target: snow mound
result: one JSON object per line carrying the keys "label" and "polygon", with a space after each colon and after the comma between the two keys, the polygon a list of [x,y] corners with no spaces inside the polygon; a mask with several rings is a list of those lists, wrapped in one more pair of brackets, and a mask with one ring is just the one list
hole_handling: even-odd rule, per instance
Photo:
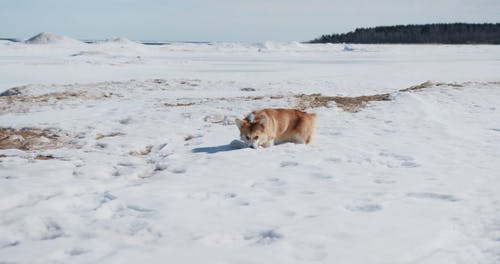
{"label": "snow mound", "polygon": [[173,43],[165,47],[170,50],[195,51],[209,51],[213,50],[221,52],[252,52],[256,51],[263,52],[295,52],[310,51],[317,47],[321,47],[319,45],[313,46],[300,43],[295,41],[288,42],[267,41],[263,42],[254,43],[234,42],[223,42],[201,43]]}
{"label": "snow mound", "polygon": [[347,45],[346,44],[343,48],[343,51],[355,51],[356,49],[351,46]]}
{"label": "snow mound", "polygon": [[244,52],[259,52],[272,53],[276,52],[281,53],[291,52],[295,53],[314,52],[342,52],[344,46],[340,44],[314,44],[302,43],[295,41],[288,42],[266,41],[264,42],[253,43],[237,42],[221,42],[199,43],[187,43],[179,42],[170,43],[167,45],[161,45],[158,49],[171,51],[194,52],[212,52],[210,51],[235,53]]}
{"label": "snow mound", "polygon": [[30,44],[83,44],[83,42],[77,40],[69,37],[52,33],[47,32],[43,32],[25,41],[25,43]]}
{"label": "snow mound", "polygon": [[140,43],[135,42],[123,37],[115,37],[107,39],[100,43],[108,44],[112,44],[129,45],[139,45]]}
{"label": "snow mound", "polygon": [[90,50],[88,51],[81,51],[70,55],[71,57],[86,56],[100,56],[107,55],[107,53],[100,51]]}
{"label": "snow mound", "polygon": [[255,45],[259,50],[264,51],[264,50],[269,51],[301,51],[307,48],[306,47],[306,46],[296,41],[286,42],[265,41],[265,42],[255,44]]}

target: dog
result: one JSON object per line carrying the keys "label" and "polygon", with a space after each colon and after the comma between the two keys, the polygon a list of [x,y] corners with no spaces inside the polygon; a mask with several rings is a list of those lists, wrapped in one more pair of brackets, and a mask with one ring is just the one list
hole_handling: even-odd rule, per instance
{"label": "dog", "polygon": [[240,131],[240,139],[252,148],[264,147],[266,148],[278,144],[289,142],[304,144],[309,144],[315,129],[316,118],[316,114],[312,113],[308,113],[294,109],[261,109],[250,113],[242,120],[236,118],[235,122]]}

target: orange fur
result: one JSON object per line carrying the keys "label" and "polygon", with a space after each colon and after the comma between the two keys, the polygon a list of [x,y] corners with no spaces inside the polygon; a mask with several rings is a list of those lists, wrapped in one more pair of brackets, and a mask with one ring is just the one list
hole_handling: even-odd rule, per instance
{"label": "orange fur", "polygon": [[308,113],[294,109],[264,109],[251,112],[244,120],[236,119],[236,124],[240,131],[240,136],[242,140],[252,147],[256,148],[261,146],[266,147],[286,142],[303,143],[307,144],[310,143],[315,127],[316,114],[312,113]]}

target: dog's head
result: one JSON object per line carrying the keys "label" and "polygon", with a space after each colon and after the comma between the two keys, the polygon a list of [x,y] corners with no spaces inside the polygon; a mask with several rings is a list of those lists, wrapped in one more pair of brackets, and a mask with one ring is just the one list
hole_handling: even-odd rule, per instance
{"label": "dog's head", "polygon": [[235,122],[240,131],[240,139],[253,148],[257,148],[264,143],[268,141],[267,134],[265,133],[266,123],[267,121],[265,116],[256,116],[252,113],[246,117],[242,120],[236,118]]}

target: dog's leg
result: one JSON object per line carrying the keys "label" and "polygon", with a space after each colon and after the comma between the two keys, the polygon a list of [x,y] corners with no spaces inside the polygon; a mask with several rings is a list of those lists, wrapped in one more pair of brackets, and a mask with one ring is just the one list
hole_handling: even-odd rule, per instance
{"label": "dog's leg", "polygon": [[308,136],[306,140],[305,139],[305,144],[309,144],[311,141],[311,136]]}
{"label": "dog's leg", "polygon": [[270,147],[274,145],[274,140],[271,140],[263,144],[264,149],[265,148]]}
{"label": "dog's leg", "polygon": [[296,135],[292,142],[296,143],[297,144],[308,144],[305,142],[307,142],[302,135],[298,135],[297,137]]}

